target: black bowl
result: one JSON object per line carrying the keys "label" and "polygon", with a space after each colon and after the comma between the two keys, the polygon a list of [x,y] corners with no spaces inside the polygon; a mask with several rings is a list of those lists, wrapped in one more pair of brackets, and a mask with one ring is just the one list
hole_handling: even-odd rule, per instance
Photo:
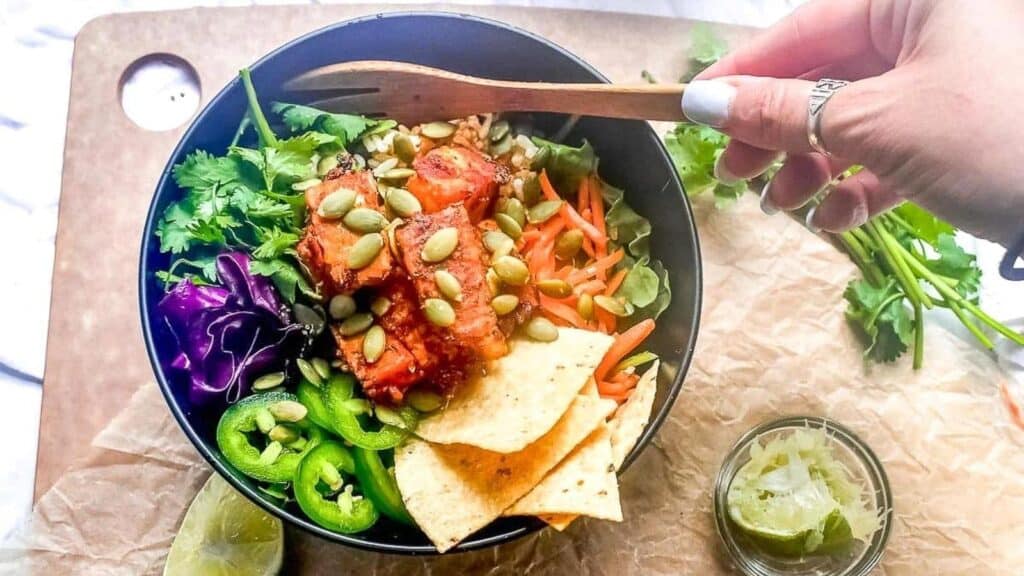
{"label": "black bowl", "polygon": [[[280,87],[287,79],[310,69],[343,60],[393,60],[410,62],[488,78],[531,81],[602,82],[608,81],[588,64],[547,40],[504,24],[470,16],[444,13],[397,13],[368,17],[339,23],[309,34],[275,50],[250,67],[261,101],[292,100]],[[600,173],[607,181],[626,190],[628,201],[636,211],[650,219],[654,230],[651,241],[653,256],[663,261],[670,273],[674,299],[662,316],[648,346],[662,357],[663,365],[652,420],[626,462],[627,466],[648,443],[668,413],[679,391],[695,345],[701,300],[701,270],[697,235],[691,209],[671,162],[657,134],[645,122],[583,118],[568,136],[569,144],[587,138],[601,157]],[[177,350],[175,340],[155,307],[165,291],[153,273],[168,266],[168,254],[161,254],[154,233],[160,214],[182,194],[171,177],[172,166],[182,161],[187,153],[199,148],[218,154],[225,151],[247,107],[241,84],[235,79],[216,95],[192,123],[169,159],[153,197],[142,238],[139,285],[141,315],[146,346],[158,383],[174,416],[190,440],[215,469],[247,497],[279,518],[328,540],[363,549],[392,553],[435,554],[435,549],[421,532],[382,519],[371,531],[348,536],[327,531],[306,519],[296,507],[276,505],[223,459],[214,440],[217,417],[192,408],[187,396],[187,380],[165,368]],[[539,520],[523,518],[502,518],[463,541],[455,550],[464,551],[497,545],[540,529],[543,525]],[[549,116],[537,120],[551,132],[563,119]]]}

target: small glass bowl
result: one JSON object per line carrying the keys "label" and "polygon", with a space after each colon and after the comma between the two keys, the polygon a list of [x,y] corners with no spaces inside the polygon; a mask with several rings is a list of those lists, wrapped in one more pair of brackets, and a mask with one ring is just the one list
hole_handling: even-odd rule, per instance
{"label": "small glass bowl", "polygon": [[[870,448],[848,429],[831,420],[820,417],[801,416],[785,418],[761,424],[744,434],[735,444],[725,459],[716,480],[714,495],[714,511],[717,532],[733,564],[743,573],[749,576],[799,575],[804,576],[866,576],[879,563],[891,532],[892,502],[888,480],[880,462]],[[761,440],[762,444],[784,434],[807,428],[822,429],[831,440],[834,456],[847,468],[852,480],[863,485],[868,496],[874,495],[874,509],[880,511],[881,526],[867,544],[856,540],[846,553],[834,555],[810,555],[799,558],[783,558],[764,551],[730,520],[726,507],[728,490],[737,472],[750,460],[749,449],[754,440]]]}

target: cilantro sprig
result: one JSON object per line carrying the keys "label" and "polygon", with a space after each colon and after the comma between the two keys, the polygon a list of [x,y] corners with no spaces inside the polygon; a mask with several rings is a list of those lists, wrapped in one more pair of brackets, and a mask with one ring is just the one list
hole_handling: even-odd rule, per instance
{"label": "cilantro sprig", "polygon": [[[328,113],[311,107],[274,102],[271,109],[279,115],[289,134],[283,138],[274,132],[260,105],[249,71],[243,68],[239,74],[248,102],[248,111],[225,155],[217,156],[205,150],[195,150],[173,169],[173,178],[185,195],[165,209],[156,229],[162,251],[176,256],[167,269],[156,274],[167,287],[187,278],[197,283],[217,282],[214,257],[226,249],[245,249],[253,257],[251,272],[270,277],[284,297],[293,304],[299,294],[314,301],[320,297],[304,273],[294,248],[300,239],[305,218],[305,200],[299,184],[317,178],[316,167],[320,158],[340,152],[360,137],[393,121],[379,121],[358,116]],[[245,135],[251,125],[257,137],[246,140]]]}

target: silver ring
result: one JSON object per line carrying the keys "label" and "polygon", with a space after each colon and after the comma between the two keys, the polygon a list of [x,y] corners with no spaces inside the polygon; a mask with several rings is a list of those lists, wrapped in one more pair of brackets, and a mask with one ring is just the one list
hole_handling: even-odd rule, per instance
{"label": "silver ring", "polygon": [[849,84],[848,82],[841,80],[823,78],[817,81],[810,93],[808,104],[807,137],[811,148],[827,157],[831,157],[831,153],[825,148],[821,134],[821,127],[823,111],[826,103],[839,89]]}

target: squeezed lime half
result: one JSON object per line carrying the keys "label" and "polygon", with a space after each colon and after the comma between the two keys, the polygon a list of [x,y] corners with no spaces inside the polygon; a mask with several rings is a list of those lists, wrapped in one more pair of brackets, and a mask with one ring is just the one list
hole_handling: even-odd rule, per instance
{"label": "squeezed lime half", "polygon": [[247,576],[268,576],[278,573],[283,562],[284,539],[282,522],[248,500],[236,491],[215,472],[199,492],[190,506],[170,550],[164,569],[164,576]]}
{"label": "squeezed lime half", "polygon": [[729,487],[726,501],[729,518],[744,532],[769,553],[789,557],[842,552],[855,540],[867,541],[881,525],[878,513],[871,508],[864,497],[865,488],[851,480],[851,475],[835,457],[826,432],[808,427],[776,437],[764,445],[755,440],[750,447],[750,459],[735,475]]}

